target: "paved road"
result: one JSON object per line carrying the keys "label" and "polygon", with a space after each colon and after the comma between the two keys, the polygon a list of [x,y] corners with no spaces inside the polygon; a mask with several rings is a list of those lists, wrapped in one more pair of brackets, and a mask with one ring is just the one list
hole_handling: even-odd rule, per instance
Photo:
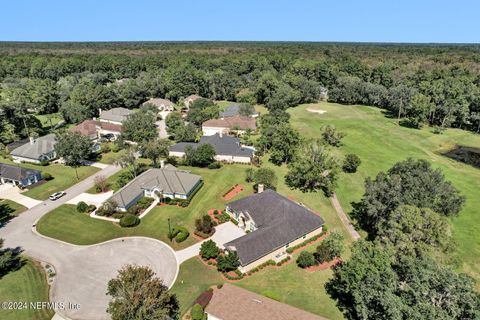
{"label": "paved road", "polygon": [[358,232],[357,232],[345,213],[335,193],[333,193],[333,194],[330,198],[332,205],[337,213],[337,214],[349,233],[354,240],[356,240],[360,239],[360,236]]}
{"label": "paved road", "polygon": [[106,285],[109,279],[114,276],[118,268],[127,263],[134,263],[151,266],[165,281],[166,285],[171,286],[174,282],[179,269],[175,254],[169,246],[157,240],[146,238],[134,238],[118,239],[92,246],[76,246],[38,235],[32,226],[41,216],[72,199],[93,186],[95,177],[99,175],[109,176],[121,169],[114,166],[109,166],[66,190],[67,195],[54,202],[48,200],[39,204],[10,221],[0,229],[0,238],[5,238],[5,247],[21,247],[26,255],[52,264],[56,270],[57,276],[51,292],[51,301],[55,302],[64,301],[81,304],[79,310],[56,310],[61,314],[73,319],[109,319],[106,310],[108,298],[105,294]]}

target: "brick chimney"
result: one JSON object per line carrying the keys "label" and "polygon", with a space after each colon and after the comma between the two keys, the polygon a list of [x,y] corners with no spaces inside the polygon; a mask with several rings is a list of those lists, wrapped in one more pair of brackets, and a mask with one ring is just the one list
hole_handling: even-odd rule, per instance
{"label": "brick chimney", "polygon": [[222,138],[223,138],[223,131],[222,129],[219,133],[219,137]]}
{"label": "brick chimney", "polygon": [[30,135],[29,140],[30,144],[33,145],[35,141],[35,138],[31,136]]}
{"label": "brick chimney", "polygon": [[165,164],[165,160],[160,160],[160,168],[164,168]]}
{"label": "brick chimney", "polygon": [[262,193],[264,190],[264,184],[258,184],[258,193]]}

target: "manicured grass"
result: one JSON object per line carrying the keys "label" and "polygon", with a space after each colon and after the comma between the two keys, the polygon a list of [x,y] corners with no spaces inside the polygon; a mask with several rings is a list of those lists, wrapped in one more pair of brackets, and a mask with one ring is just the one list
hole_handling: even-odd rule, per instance
{"label": "manicured grass", "polygon": [[[331,319],[343,319],[342,315],[325,291],[324,285],[332,275],[331,270],[327,270],[310,273],[297,267],[295,263],[292,262],[279,268],[268,268],[257,273],[251,276],[235,282],[233,284],[262,295],[267,293],[275,295],[279,301]],[[214,269],[208,267],[196,258],[192,258],[181,265],[179,274],[176,282],[171,291],[176,294],[179,300],[181,307],[181,313],[183,314],[193,305],[196,298],[204,291],[210,287],[225,282],[218,272]],[[315,246],[311,246],[309,250],[313,250]],[[295,260],[299,253],[294,254]]]}
{"label": "manicured grass", "polygon": [[55,114],[35,115],[35,116],[41,123],[43,128],[50,128],[54,126],[58,123],[63,120],[63,119],[60,113],[53,113]]}
{"label": "manicured grass", "polygon": [[0,217],[1,217],[3,213],[9,214],[12,215],[17,215],[27,210],[27,208],[20,204],[8,199],[3,199],[5,200],[0,200],[0,214],[1,212]]}
{"label": "manicured grass", "polygon": [[196,256],[186,261],[181,265],[177,279],[174,286],[172,287],[171,292],[176,294],[180,304],[180,311],[182,315],[186,313],[194,303],[197,298],[202,292],[215,285],[224,283],[224,281],[218,272],[214,269],[207,268]]}
{"label": "manicured grass", "polygon": [[[0,279],[0,301],[25,302],[48,302],[48,287],[43,269],[39,264],[30,260],[26,260],[26,264],[16,271],[9,273]],[[40,320],[45,319],[51,319],[54,314],[53,311],[45,309],[36,310],[28,308],[24,310],[6,310],[0,309],[0,319],[5,320],[23,320],[36,319]]]}
{"label": "manicured grass", "polygon": [[[364,191],[364,181],[367,176],[375,176],[378,172],[387,170],[395,163],[409,157],[427,159],[432,163],[433,167],[442,169],[447,179],[451,181],[467,199],[465,206],[459,216],[451,219],[457,248],[452,252],[454,260],[458,260],[458,270],[464,271],[480,281],[480,225],[478,221],[478,209],[480,205],[480,198],[478,194],[480,187],[480,170],[471,166],[457,162],[440,154],[456,145],[480,146],[480,135],[457,129],[449,129],[440,135],[434,134],[431,128],[425,128],[421,130],[411,129],[397,125],[396,120],[385,117],[380,109],[366,106],[349,106],[327,103],[322,103],[314,105],[304,105],[289,109],[292,124],[305,136],[312,138],[320,137],[321,127],[328,124],[335,125],[338,129],[346,134],[341,147],[336,150],[341,157],[347,153],[356,153],[363,161],[356,174],[341,174],[337,193],[344,209],[348,212],[352,210],[351,202],[359,201]],[[306,111],[307,107],[327,110],[325,114],[317,114]]]}
{"label": "manicured grass", "polygon": [[[178,224],[185,227],[193,234],[195,219],[205,214],[210,208],[224,209],[225,203],[222,197],[235,183],[243,183],[244,177],[244,172],[248,166],[242,165],[225,165],[220,169],[214,170],[198,168],[184,168],[202,176],[204,180],[204,186],[197,192],[187,209],[174,206],[160,206],[155,208],[145,217],[137,227],[127,229],[123,229],[112,223],[91,218],[86,215],[78,214],[73,206],[64,205],[43,216],[37,225],[37,229],[42,234],[68,242],[78,244],[92,244],[119,237],[133,235],[146,236],[158,239],[168,243],[175,249],[184,248],[198,241],[192,235],[185,241],[179,244],[168,240],[168,218],[173,226]],[[236,197],[242,197],[254,191],[249,188]]]}
{"label": "manicured grass", "polygon": [[119,160],[126,152],[126,150],[118,150],[120,151],[116,152],[111,151],[107,153],[101,154],[101,157],[98,162],[106,164],[111,164],[115,163],[115,161]]}
{"label": "manicured grass", "polygon": [[2,162],[22,166],[20,167],[30,168],[42,171],[42,173],[50,173],[54,179],[37,186],[23,193],[24,195],[35,199],[42,200],[48,199],[48,196],[55,192],[64,190],[100,170],[99,169],[91,166],[84,166],[77,168],[79,179],[76,178],[75,169],[59,164],[50,164],[47,166],[42,166],[24,163],[20,164],[16,164],[9,160],[0,158],[0,162]]}

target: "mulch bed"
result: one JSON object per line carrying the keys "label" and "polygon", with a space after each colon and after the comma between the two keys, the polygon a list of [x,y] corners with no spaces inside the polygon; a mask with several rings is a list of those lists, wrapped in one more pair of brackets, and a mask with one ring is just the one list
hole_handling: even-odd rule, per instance
{"label": "mulch bed", "polygon": [[[215,214],[214,215],[215,210],[216,210],[218,209],[212,209],[208,210],[208,215],[210,215],[212,219],[218,223],[219,225],[220,223]],[[218,210],[219,211],[221,212],[221,210]]]}
{"label": "mulch bed", "polygon": [[238,185],[238,184],[233,187],[223,196],[223,200],[228,201],[232,199],[234,197],[239,193],[243,191],[244,190],[244,186],[242,185]]}
{"label": "mulch bed", "polygon": [[313,266],[303,269],[306,271],[310,273],[316,272],[317,271],[324,270],[328,269],[342,261],[340,258],[335,258],[335,259],[329,262],[325,262],[321,264],[315,265],[317,266]]}

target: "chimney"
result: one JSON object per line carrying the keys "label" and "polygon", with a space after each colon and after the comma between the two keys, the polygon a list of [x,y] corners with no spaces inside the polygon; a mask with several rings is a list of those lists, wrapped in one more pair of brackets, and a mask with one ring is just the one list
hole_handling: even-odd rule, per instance
{"label": "chimney", "polygon": [[219,133],[219,137],[222,138],[223,138],[223,131],[222,129]]}
{"label": "chimney", "polygon": [[262,193],[264,190],[264,184],[258,184],[258,193]]}
{"label": "chimney", "polygon": [[29,139],[31,145],[33,145],[35,141],[34,137],[30,136]]}
{"label": "chimney", "polygon": [[102,113],[102,109],[100,108],[97,110],[99,111],[99,115],[103,114]]}
{"label": "chimney", "polygon": [[164,168],[165,164],[165,160],[160,160],[160,168]]}

